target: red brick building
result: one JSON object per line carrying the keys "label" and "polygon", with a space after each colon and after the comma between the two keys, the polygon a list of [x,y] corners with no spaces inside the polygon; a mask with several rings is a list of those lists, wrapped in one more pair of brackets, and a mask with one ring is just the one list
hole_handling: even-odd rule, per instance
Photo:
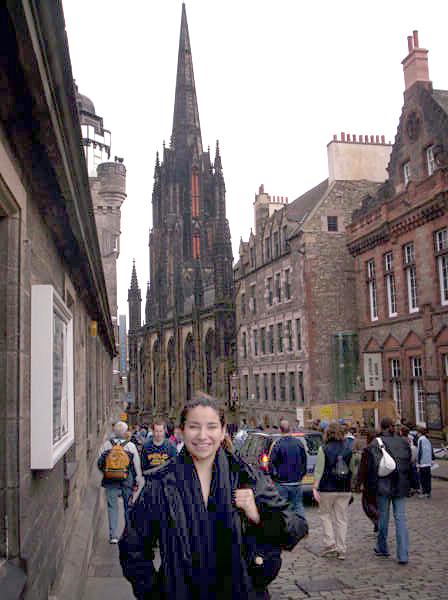
{"label": "red brick building", "polygon": [[389,178],[376,194],[365,199],[362,207],[354,213],[349,232],[349,251],[355,258],[361,353],[371,358],[370,365],[378,365],[378,386],[374,385],[367,373],[363,374],[365,389],[377,387],[377,391],[366,391],[366,399],[380,398],[394,400],[398,415],[412,422],[425,424],[435,434],[448,430],[448,91],[434,90],[429,77],[427,50],[419,47],[418,32],[408,38],[409,53],[403,62],[405,84],[404,103],[388,168]]}

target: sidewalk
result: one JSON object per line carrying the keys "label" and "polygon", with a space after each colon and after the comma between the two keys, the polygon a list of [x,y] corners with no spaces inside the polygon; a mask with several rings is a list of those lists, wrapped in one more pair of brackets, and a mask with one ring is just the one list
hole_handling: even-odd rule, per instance
{"label": "sidewalk", "polygon": [[432,477],[438,479],[446,481],[448,481],[448,460],[444,459],[439,459],[434,461],[435,463],[439,465],[438,468],[432,470]]}
{"label": "sidewalk", "polygon": [[[119,562],[118,553],[118,545],[109,544],[107,516],[107,511],[105,507],[99,519],[99,525],[95,537],[94,548],[88,572],[87,584],[84,593],[83,600],[115,600],[133,600],[134,598],[130,584],[124,579]],[[120,500],[121,528],[123,525],[122,506]]]}

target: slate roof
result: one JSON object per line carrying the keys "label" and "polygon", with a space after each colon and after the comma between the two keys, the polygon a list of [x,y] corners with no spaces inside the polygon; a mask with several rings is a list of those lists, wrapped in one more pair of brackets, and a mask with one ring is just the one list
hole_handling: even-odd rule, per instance
{"label": "slate roof", "polygon": [[433,97],[436,101],[447,114],[448,112],[448,91],[444,90],[433,90],[432,95]]}
{"label": "slate roof", "polygon": [[329,180],[326,179],[289,204],[286,209],[288,218],[297,222],[301,222],[305,219],[318,203],[327,191],[329,186]]}

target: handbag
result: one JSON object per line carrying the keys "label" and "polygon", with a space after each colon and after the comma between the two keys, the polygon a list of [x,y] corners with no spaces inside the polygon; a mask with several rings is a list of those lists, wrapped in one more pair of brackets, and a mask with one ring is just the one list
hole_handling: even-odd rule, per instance
{"label": "handbag", "polygon": [[395,471],[397,466],[395,461],[393,457],[389,453],[380,437],[379,436],[376,440],[381,451],[382,455],[379,462],[378,469],[378,477],[385,477],[389,475]]}
{"label": "handbag", "polygon": [[280,571],[282,565],[281,548],[268,542],[264,542],[260,537],[260,530],[256,527],[251,526],[243,516],[242,521],[242,527],[244,550],[243,554],[246,562],[248,573],[256,590],[265,590],[270,583],[275,579]]}

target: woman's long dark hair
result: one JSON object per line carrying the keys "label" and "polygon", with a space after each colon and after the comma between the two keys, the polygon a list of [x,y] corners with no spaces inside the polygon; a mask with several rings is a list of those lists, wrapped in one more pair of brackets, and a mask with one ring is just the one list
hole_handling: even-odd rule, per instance
{"label": "woman's long dark hair", "polygon": [[189,411],[199,406],[212,408],[218,415],[222,427],[226,426],[225,425],[225,414],[223,409],[219,405],[217,399],[201,391],[197,391],[194,395],[190,401],[185,405],[181,413],[180,418],[180,427],[183,431]]}

